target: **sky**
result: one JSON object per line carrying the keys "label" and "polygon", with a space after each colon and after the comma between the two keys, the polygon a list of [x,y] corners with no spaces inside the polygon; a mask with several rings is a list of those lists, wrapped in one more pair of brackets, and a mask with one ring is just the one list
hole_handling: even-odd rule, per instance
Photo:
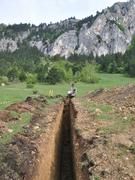
{"label": "sky", "polygon": [[[66,19],[70,17],[74,17],[74,15],[77,19],[81,19],[96,13],[98,11],[100,11],[105,8],[114,4],[117,0],[4,0],[0,0],[0,23],[8,24],[12,24],[17,23],[17,24],[22,23],[29,23],[39,25],[37,24],[43,23],[58,22],[58,21]],[[119,1],[126,1],[124,0],[118,0]]]}

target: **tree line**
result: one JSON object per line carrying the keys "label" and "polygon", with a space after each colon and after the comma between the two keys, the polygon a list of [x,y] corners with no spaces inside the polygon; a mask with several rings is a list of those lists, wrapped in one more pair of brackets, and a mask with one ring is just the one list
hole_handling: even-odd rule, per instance
{"label": "tree line", "polygon": [[133,38],[132,42],[127,50],[124,55],[120,54],[121,53],[109,55],[94,58],[92,54],[90,56],[80,55],[73,55],[67,60],[58,56],[52,58],[46,57],[35,47],[34,48],[30,47],[25,44],[19,49],[13,53],[7,52],[0,52],[0,83],[5,83],[16,81],[27,82],[28,87],[32,87],[36,82],[54,84],[64,82],[76,81],[80,81],[88,83],[93,83],[98,82],[99,78],[98,79],[97,71],[101,72],[112,73],[123,73],[135,78],[135,38]]}

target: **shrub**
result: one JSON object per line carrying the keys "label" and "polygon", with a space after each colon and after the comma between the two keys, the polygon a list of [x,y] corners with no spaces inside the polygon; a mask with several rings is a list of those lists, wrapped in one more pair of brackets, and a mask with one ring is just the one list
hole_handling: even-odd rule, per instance
{"label": "shrub", "polygon": [[14,67],[12,68],[8,71],[7,76],[8,77],[10,81],[14,81],[14,80],[18,79],[18,74],[19,76],[18,69],[17,67]]}
{"label": "shrub", "polygon": [[1,76],[0,79],[0,84],[5,83],[3,84],[8,84],[8,77],[4,76]]}
{"label": "shrub", "polygon": [[128,73],[131,77],[135,77],[135,63],[131,63],[130,65],[129,63],[129,68]]}
{"label": "shrub", "polygon": [[65,80],[68,81],[72,81],[73,79],[73,72],[71,68],[69,68],[65,73]]}
{"label": "shrub", "polygon": [[99,79],[96,73],[96,69],[95,65],[87,63],[86,64],[82,70],[81,72],[80,79],[82,82],[91,83],[96,83],[100,80]]}
{"label": "shrub", "polygon": [[34,84],[28,83],[26,85],[27,88],[34,88]]}
{"label": "shrub", "polygon": [[34,74],[30,74],[30,72],[27,76],[26,82],[28,83],[26,84],[36,84],[37,80],[37,76]]}
{"label": "shrub", "polygon": [[35,90],[34,89],[33,94],[38,94],[38,92],[39,91]]}
{"label": "shrub", "polygon": [[22,71],[19,75],[19,79],[22,83],[23,82],[27,79],[27,77],[24,71]]}
{"label": "shrub", "polygon": [[77,71],[74,76],[74,80],[76,81],[80,81],[81,77],[81,73],[78,71]]}
{"label": "shrub", "polygon": [[59,82],[62,82],[64,75],[63,71],[62,71],[59,69],[55,67],[53,67],[49,72],[47,77],[46,80],[49,84],[55,84]]}

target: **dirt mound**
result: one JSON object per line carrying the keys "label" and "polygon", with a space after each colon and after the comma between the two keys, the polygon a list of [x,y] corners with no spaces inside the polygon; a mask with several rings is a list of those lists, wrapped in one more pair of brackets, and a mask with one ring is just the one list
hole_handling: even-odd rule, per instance
{"label": "dirt mound", "polygon": [[[55,117],[57,106],[53,107],[53,111],[52,113],[52,108],[50,112],[46,105],[47,102],[45,98],[40,96],[41,97],[33,97],[35,98],[28,97],[24,102],[16,103],[12,105],[11,105],[3,111],[0,111],[0,141],[3,134],[6,142],[6,136],[8,137],[10,133],[12,134],[9,124],[12,125],[16,122],[19,123],[12,118],[24,114],[30,113],[33,116],[31,116],[29,124],[23,126],[21,132],[14,134],[14,135],[11,140],[6,143],[0,143],[0,179],[5,180],[10,180],[12,179],[17,180],[30,179],[34,171],[35,165],[37,161],[38,151],[38,142],[42,133],[44,133],[51,123],[56,118],[51,118],[51,121],[48,115],[48,113]],[[9,132],[9,134],[5,134]],[[19,117],[18,120],[20,120]]]}
{"label": "dirt mound", "polygon": [[135,85],[130,85],[126,87],[125,87],[110,89],[112,90],[101,89],[93,92],[87,95],[87,96],[90,100],[95,101],[101,103],[105,103],[118,107],[120,111],[127,111],[131,113],[135,113]]}
{"label": "dirt mound", "polygon": [[21,103],[17,103],[10,105],[7,109],[7,110],[12,111],[14,111],[19,113],[30,112],[34,112],[35,111],[35,107],[34,107],[28,103],[26,102],[19,102]]}
{"label": "dirt mound", "polygon": [[0,120],[0,135],[8,131],[7,124],[4,122]]}
{"label": "dirt mound", "polygon": [[0,120],[4,122],[7,122],[12,120],[11,114],[10,111],[4,110],[2,111],[0,111]]}
{"label": "dirt mound", "polygon": [[27,97],[25,101],[23,102],[13,104],[6,108],[6,110],[13,111],[20,113],[29,112],[33,113],[37,108],[41,108],[39,107],[46,105],[44,104],[48,104],[47,103],[46,97],[45,99],[43,96],[39,96],[34,98],[31,97]]}
{"label": "dirt mound", "polygon": [[16,179],[14,180],[20,179],[24,179],[25,175],[28,174],[29,170],[33,168],[34,164],[35,163],[33,163],[36,157],[37,153],[37,148],[35,144],[27,137],[19,135],[17,135],[11,143],[5,149],[6,151],[2,160],[0,171],[0,178],[3,179]]}
{"label": "dirt mound", "polygon": [[[101,116],[100,120],[98,115],[93,114],[91,110],[92,109],[95,102],[90,103],[91,109],[87,109],[87,106],[82,105],[79,101],[75,100],[75,105],[78,111],[77,117],[74,122],[75,134],[75,148],[77,152],[78,156],[78,163],[80,167],[82,173],[87,175],[87,179],[115,180],[119,179],[124,180],[134,180],[135,176],[134,166],[135,152],[135,140],[134,136],[135,128],[134,121],[122,120],[118,118],[120,114],[115,112],[111,113],[112,110],[110,108],[109,112],[105,112],[105,117],[108,119],[101,119],[104,118],[103,113],[99,115]],[[134,95],[134,87],[128,87],[123,89],[115,89],[116,94],[120,97],[119,100],[123,103],[127,102],[124,97],[126,93],[126,98],[130,94]],[[114,89],[111,91],[107,91],[107,96],[104,91],[100,92],[99,93],[90,98],[95,101],[95,99],[99,102],[107,102],[107,97],[113,93]],[[111,102],[119,102],[114,96]],[[110,118],[113,113],[113,120]],[[128,93],[128,89],[131,91]],[[121,91],[124,94],[120,94]],[[123,122],[123,127],[122,124],[119,123]],[[129,123],[129,126],[125,126]],[[119,129],[120,125],[122,128]],[[120,118],[122,118],[121,113]]]}

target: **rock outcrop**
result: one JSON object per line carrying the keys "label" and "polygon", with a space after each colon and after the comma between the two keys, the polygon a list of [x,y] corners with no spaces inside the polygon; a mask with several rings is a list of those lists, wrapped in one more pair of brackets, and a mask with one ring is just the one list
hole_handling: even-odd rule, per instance
{"label": "rock outcrop", "polygon": [[[131,0],[130,2],[121,3],[117,3],[113,6],[104,10],[98,15],[93,24],[89,27],[88,28],[88,23],[83,24],[83,25],[79,32],[74,32],[74,36],[72,36],[72,41],[69,39],[71,39],[71,35],[66,33],[65,36],[67,35],[66,39],[63,38],[63,35],[58,38],[53,45],[52,53],[54,49],[55,49],[55,55],[58,54],[65,57],[70,56],[70,55],[75,53],[83,55],[83,54],[86,55],[93,54],[94,56],[98,55],[99,56],[109,54],[121,53],[125,53],[126,50],[130,44],[133,36],[135,33],[135,1]],[[49,54],[54,55],[53,53]],[[60,43],[63,42],[62,44]]]}

